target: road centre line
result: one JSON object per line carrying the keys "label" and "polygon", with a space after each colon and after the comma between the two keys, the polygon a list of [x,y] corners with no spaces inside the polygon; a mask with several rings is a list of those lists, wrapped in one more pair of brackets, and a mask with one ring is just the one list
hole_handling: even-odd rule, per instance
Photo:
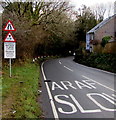
{"label": "road centre line", "polygon": [[60,60],[59,59],[59,64],[62,64]]}
{"label": "road centre line", "polygon": [[[55,104],[53,100],[53,99],[49,86],[47,82],[45,82],[46,87],[50,101],[53,113],[55,120],[59,120],[58,114],[56,108]],[[46,79],[47,81],[44,71],[43,66],[44,62],[43,62],[41,66],[42,73],[45,81]]]}
{"label": "road centre line", "polygon": [[107,87],[107,86],[100,83],[94,80],[87,77],[83,75],[81,76],[92,81],[102,86],[103,87],[104,87],[114,92],[116,92],[116,90],[112,89],[113,88]]}
{"label": "road centre line", "polygon": [[65,66],[63,67],[71,71],[72,73],[73,71],[73,70]]}

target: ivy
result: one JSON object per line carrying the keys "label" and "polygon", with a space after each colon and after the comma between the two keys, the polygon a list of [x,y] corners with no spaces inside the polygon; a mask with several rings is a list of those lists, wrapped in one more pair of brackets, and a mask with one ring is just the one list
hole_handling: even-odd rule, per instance
{"label": "ivy", "polygon": [[104,47],[105,47],[105,46],[111,38],[111,36],[106,36],[102,38],[101,46]]}

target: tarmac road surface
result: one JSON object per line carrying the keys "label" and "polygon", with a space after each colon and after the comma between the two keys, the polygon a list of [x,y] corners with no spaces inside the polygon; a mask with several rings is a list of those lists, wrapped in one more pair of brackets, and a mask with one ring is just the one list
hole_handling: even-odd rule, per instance
{"label": "tarmac road surface", "polygon": [[43,110],[45,114],[45,118],[52,118],[63,119],[73,119],[73,118],[77,120],[94,120],[98,119],[105,120],[114,120],[116,116],[115,117],[116,105],[116,99],[115,80],[115,74],[101,70],[100,70],[75,63],[73,60],[73,57],[68,57],[66,58],[61,58],[57,59],[49,60],[45,62],[41,65],[42,87],[42,102]]}

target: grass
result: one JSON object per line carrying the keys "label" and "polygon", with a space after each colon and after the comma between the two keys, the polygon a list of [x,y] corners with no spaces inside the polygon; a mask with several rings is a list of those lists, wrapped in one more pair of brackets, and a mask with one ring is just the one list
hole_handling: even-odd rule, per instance
{"label": "grass", "polygon": [[7,67],[6,66],[3,70],[2,90],[3,102],[3,118],[22,118],[20,119],[27,118],[40,118],[42,114],[42,112],[40,108],[40,104],[39,106],[37,98],[38,98],[38,89],[41,89],[38,87],[40,83],[39,72],[39,65],[31,63],[32,62],[26,62],[25,64],[21,66],[15,65],[12,68],[12,76],[10,79],[9,74],[9,68]]}

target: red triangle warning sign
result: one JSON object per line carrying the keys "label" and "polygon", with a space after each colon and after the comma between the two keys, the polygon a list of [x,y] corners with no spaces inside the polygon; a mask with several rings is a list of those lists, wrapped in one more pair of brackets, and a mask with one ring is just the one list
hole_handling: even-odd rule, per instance
{"label": "red triangle warning sign", "polygon": [[16,31],[16,30],[13,25],[11,21],[9,19],[8,22],[7,21],[6,25],[3,30],[6,31]]}
{"label": "red triangle warning sign", "polygon": [[9,32],[4,40],[4,42],[16,42],[16,41],[10,32]]}

